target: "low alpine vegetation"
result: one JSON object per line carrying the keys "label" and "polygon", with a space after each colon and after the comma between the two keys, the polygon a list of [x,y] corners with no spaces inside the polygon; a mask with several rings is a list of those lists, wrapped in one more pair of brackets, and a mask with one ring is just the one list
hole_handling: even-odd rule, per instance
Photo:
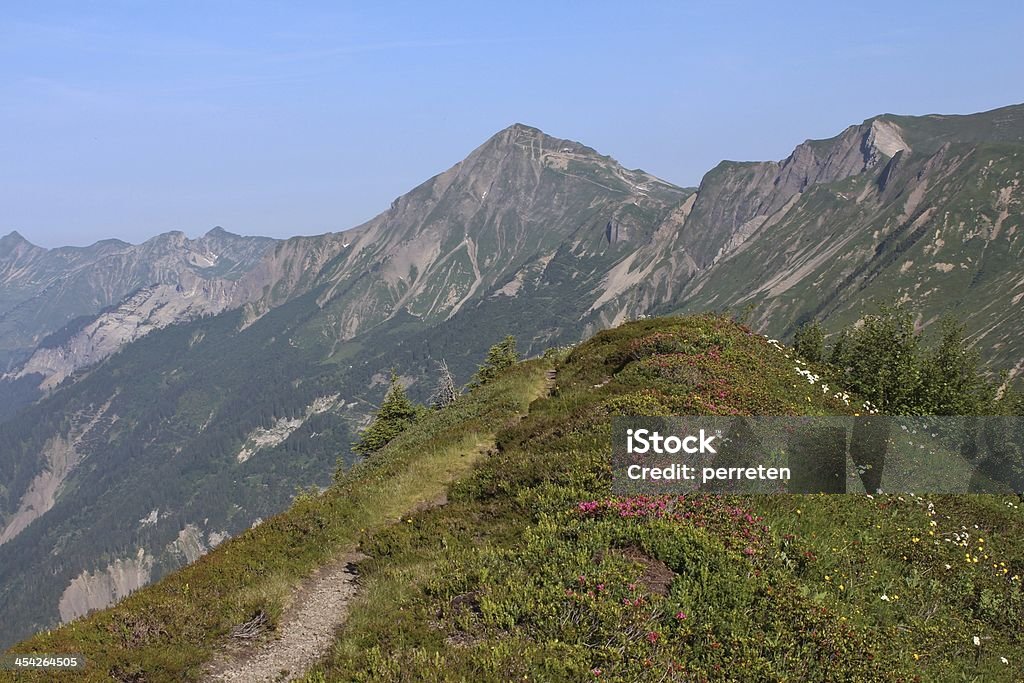
{"label": "low alpine vegetation", "polygon": [[1014,636],[1023,626],[1024,516],[1015,497],[979,496],[710,496],[618,498],[610,494],[610,414],[854,414],[864,402],[837,383],[822,391],[822,379],[782,345],[721,317],[641,320],[600,334],[569,352],[559,364],[556,389],[550,398],[534,403],[525,420],[508,426],[498,436],[497,451],[477,465],[472,477],[453,487],[447,506],[413,515],[408,523],[383,528],[362,538],[365,589],[329,656],[306,681],[448,680],[687,681],[786,680],[817,681],[1012,680],[1024,657],[1024,649]]}
{"label": "low alpine vegetation", "polygon": [[[34,637],[12,648],[13,653],[78,653],[89,661],[87,671],[74,674],[79,681],[137,681],[174,683],[200,679],[215,649],[244,641],[252,645],[272,636],[284,607],[304,576],[356,548],[362,539],[397,520],[410,519],[410,513],[442,497],[448,484],[462,477],[493,443],[495,432],[510,419],[526,412],[529,403],[543,391],[549,364],[537,360],[512,367],[486,386],[460,398],[444,410],[428,411],[366,459],[337,475],[334,485],[324,492],[313,490],[300,494],[289,510],[224,543],[194,563],[137,592],[116,605]],[[19,673],[17,681],[52,681],[49,672]],[[10,680],[10,672],[0,671],[0,681]]]}

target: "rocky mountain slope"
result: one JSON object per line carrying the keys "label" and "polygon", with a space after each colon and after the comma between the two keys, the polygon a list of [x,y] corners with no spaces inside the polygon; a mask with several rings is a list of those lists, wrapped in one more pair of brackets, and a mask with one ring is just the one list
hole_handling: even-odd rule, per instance
{"label": "rocky mountain slope", "polygon": [[[811,316],[835,326],[855,318],[873,297],[904,299],[926,325],[948,310],[966,319],[978,347],[993,368],[1018,368],[1021,362],[1022,214],[1019,180],[1024,167],[1024,106],[969,117],[875,117],[828,140],[807,141],[782,162],[724,162],[707,174],[698,189],[679,188],[580,145],[519,124],[499,132],[460,163],[405,194],[374,219],[347,232],[283,241],[214,278],[147,288],[34,352],[20,379],[45,383],[78,367],[72,380],[0,426],[0,550],[1,642],[75,615],[168,572],[286,505],[298,486],[325,485],[336,462],[350,463],[349,442],[383,392],[388,369],[396,368],[419,399],[429,394],[433,361],[443,357],[460,380],[467,379],[488,346],[511,332],[529,354],[641,315],[683,310],[751,308],[750,319],[762,330],[780,337]],[[32,248],[11,237],[2,252],[20,263],[33,263]]]}
{"label": "rocky mountain slope", "polygon": [[568,277],[578,297],[597,287],[607,268],[649,238],[652,228],[692,194],[692,190],[678,188],[643,172],[624,169],[613,160],[575,142],[553,138],[527,126],[515,125],[497,134],[460,163],[396,200],[388,211],[346,234],[340,256],[320,273],[317,303],[324,312],[318,332],[344,342],[401,312],[429,324],[444,321],[489,299],[514,298],[545,280]]}
{"label": "rocky mountain slope", "polygon": [[52,389],[78,370],[91,366],[117,351],[127,344],[157,329],[248,305],[248,312],[265,312],[275,305],[305,290],[309,285],[310,274],[317,273],[322,265],[336,254],[342,237],[335,235],[325,235],[314,238],[292,238],[264,251],[261,258],[245,265],[247,270],[232,277],[197,274],[188,268],[162,274],[173,282],[159,282],[134,291],[117,304],[107,308],[94,316],[83,316],[43,339],[28,358],[0,378],[0,385],[25,385],[45,391]]}
{"label": "rocky mountain slope", "polygon": [[[110,307],[153,308],[175,301],[177,315],[168,310],[159,316],[149,315],[149,324],[158,326],[179,320],[182,312],[190,307],[196,312],[218,312],[231,302],[230,286],[260,261],[274,240],[261,237],[241,237],[216,228],[194,241],[178,231],[165,233],[136,246],[112,239],[86,247],[65,247],[49,250],[31,244],[15,231],[0,239],[0,365],[11,378],[41,371],[48,387],[58,383],[72,368],[97,361],[111,342],[94,342],[87,352],[77,340],[78,349],[65,352],[59,360],[51,353],[24,363],[41,342],[44,348],[52,349],[89,324],[98,324],[93,318]],[[121,343],[131,340],[136,334],[108,331],[105,337],[121,336]],[[123,300],[133,294],[133,303]]]}
{"label": "rocky mountain slope", "polygon": [[722,163],[704,177],[688,218],[661,242],[645,245],[637,259],[647,264],[644,277],[609,301],[610,311],[661,310],[751,309],[751,320],[773,336],[788,337],[804,321],[815,317],[834,328],[856,319],[871,302],[900,301],[914,309],[925,327],[949,312],[964,321],[989,364],[1019,372],[1024,351],[1019,336],[1024,280],[1019,264],[1024,253],[1024,186],[1024,107],[1017,106],[973,116],[876,117],[829,140],[807,141],[782,162]]}

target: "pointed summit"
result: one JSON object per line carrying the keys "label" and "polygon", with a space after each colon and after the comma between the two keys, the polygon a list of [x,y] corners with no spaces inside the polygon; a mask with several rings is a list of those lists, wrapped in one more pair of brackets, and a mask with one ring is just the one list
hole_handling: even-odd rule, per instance
{"label": "pointed summit", "polygon": [[206,239],[229,240],[253,239],[249,237],[245,237],[240,234],[225,229],[218,225],[209,230],[203,237]]}
{"label": "pointed summit", "polygon": [[13,231],[0,239],[0,255],[5,255],[19,249],[34,249],[38,247],[27,240],[18,231]]}
{"label": "pointed summit", "polygon": [[525,132],[537,134],[544,134],[542,130],[524,123],[516,122],[507,127],[504,131]]}
{"label": "pointed summit", "polygon": [[14,230],[9,233],[0,239],[4,243],[29,243],[18,231]]}
{"label": "pointed summit", "polygon": [[479,147],[477,151],[492,150],[504,153],[517,151],[522,152],[534,159],[540,159],[545,152],[559,154],[571,154],[583,157],[594,157],[602,159],[609,159],[595,150],[576,141],[557,138],[547,134],[538,128],[517,122],[499,131]]}

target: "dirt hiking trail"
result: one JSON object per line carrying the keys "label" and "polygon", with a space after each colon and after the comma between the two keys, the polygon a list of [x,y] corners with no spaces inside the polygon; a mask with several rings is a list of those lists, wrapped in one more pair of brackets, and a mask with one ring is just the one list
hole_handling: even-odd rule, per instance
{"label": "dirt hiking trail", "polygon": [[296,592],[292,603],[285,611],[272,639],[259,643],[252,648],[237,645],[216,657],[203,676],[204,681],[249,683],[292,680],[301,677],[330,647],[336,630],[346,619],[349,605],[357,590],[357,573],[355,564],[366,557],[358,553],[350,553],[341,559],[320,568],[304,580]]}
{"label": "dirt hiking trail", "polygon": [[[319,568],[303,580],[295,590],[289,605],[285,609],[274,632],[267,638],[265,620],[261,619],[238,627],[229,645],[219,651],[204,669],[201,680],[207,683],[221,682],[254,683],[290,681],[301,678],[331,647],[337,630],[345,623],[351,603],[358,591],[358,575],[356,564],[367,557],[358,552],[352,551]],[[556,372],[547,371],[536,389],[535,399],[550,395],[556,385]],[[432,499],[423,500],[412,508],[413,513],[447,504],[447,486]],[[493,435],[487,442],[478,444],[476,451],[480,456],[494,446]],[[516,417],[522,420],[529,411]]]}

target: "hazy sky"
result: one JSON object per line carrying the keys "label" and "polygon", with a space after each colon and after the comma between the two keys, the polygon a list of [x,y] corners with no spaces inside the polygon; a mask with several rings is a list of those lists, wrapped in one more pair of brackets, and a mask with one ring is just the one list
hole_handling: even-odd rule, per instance
{"label": "hazy sky", "polygon": [[693,185],[720,159],[780,159],[806,137],[827,137],[876,113],[966,113],[1024,101],[1024,2],[691,3],[669,2],[478,2],[279,2],[26,0],[4,3],[0,19],[0,235],[15,229],[39,245],[83,244],[111,236],[136,242],[171,228],[197,235],[217,224],[238,233],[283,236],[347,229],[379,213],[397,196],[458,161],[493,133],[514,122],[528,123],[559,137],[572,138],[678,184]]}

